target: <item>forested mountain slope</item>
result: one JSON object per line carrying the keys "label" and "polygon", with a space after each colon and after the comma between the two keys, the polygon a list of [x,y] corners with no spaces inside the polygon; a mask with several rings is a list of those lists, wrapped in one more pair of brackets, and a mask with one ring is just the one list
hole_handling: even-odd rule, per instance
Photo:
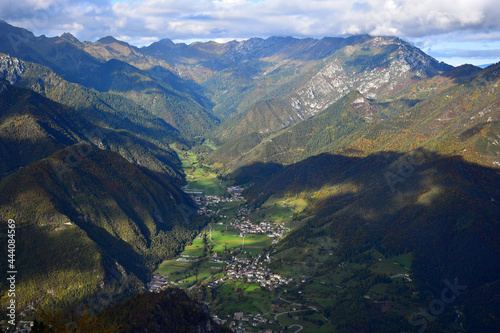
{"label": "forested mountain slope", "polygon": [[[136,109],[138,107],[173,126],[187,136],[198,136],[203,132],[214,128],[218,121],[210,112],[212,105],[207,99],[192,89],[179,78],[173,75],[162,74],[159,79],[147,72],[115,58],[96,58],[86,51],[83,43],[78,42],[74,37],[67,35],[49,38],[42,36],[36,37],[25,29],[16,28],[1,20],[0,25],[0,51],[10,56],[29,62],[46,66],[67,82],[75,83],[79,86],[102,93],[107,93],[105,97],[117,100],[122,100],[120,108]],[[47,73],[39,73],[37,78],[42,83],[46,83]],[[123,100],[127,103],[133,105],[125,106]],[[152,69],[154,62],[147,69]],[[162,70],[168,72],[168,68]],[[114,102],[112,107],[118,103]]]}
{"label": "forested mountain slope", "polygon": [[[195,230],[203,224],[204,220],[195,216],[188,218],[189,209],[193,209],[191,199],[178,188],[183,179],[173,156],[149,142],[143,142],[129,133],[122,133],[96,127],[82,118],[75,110],[51,101],[32,91],[12,86],[4,80],[1,85],[0,102],[2,113],[0,120],[0,148],[9,158],[2,165],[3,174],[0,180],[1,197],[0,202],[2,220],[15,219],[19,248],[16,255],[22,273],[18,281],[19,291],[17,295],[19,310],[35,303],[42,308],[70,308],[84,302],[98,291],[99,286],[112,289],[111,297],[124,297],[140,290],[155,265],[178,251],[184,242],[194,237]],[[148,164],[145,168],[129,162],[111,149],[119,151],[133,162]],[[127,278],[127,287],[116,288],[115,283],[121,284]],[[7,224],[3,224],[2,229],[6,235]],[[6,247],[1,252],[6,255]]]}

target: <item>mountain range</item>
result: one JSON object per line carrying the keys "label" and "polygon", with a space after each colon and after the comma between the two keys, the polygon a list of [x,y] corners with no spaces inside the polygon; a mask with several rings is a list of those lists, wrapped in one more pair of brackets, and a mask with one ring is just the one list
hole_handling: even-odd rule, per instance
{"label": "mountain range", "polygon": [[[190,150],[199,152],[205,162],[216,168],[224,181],[244,186],[249,205],[257,209],[268,200],[295,197],[306,201],[308,207],[294,217],[299,222],[276,247],[278,257],[300,252],[303,244],[316,248],[326,236],[343,240],[335,255],[344,260],[357,260],[375,250],[386,256],[413,253],[412,273],[421,289],[437,292],[443,279],[457,277],[469,284],[464,300],[468,331],[489,331],[498,324],[498,309],[480,295],[498,295],[499,255],[500,93],[500,63],[483,68],[470,65],[454,67],[438,61],[400,38],[363,35],[343,38],[299,39],[288,37],[252,38],[244,41],[179,43],[164,39],[141,49],[108,35],[94,42],[82,42],[68,33],[55,37],[38,36],[0,20],[0,153],[0,219],[17,221],[18,304],[20,309],[40,308],[66,317],[65,309],[76,309],[106,289],[111,298],[96,315],[124,322],[133,317],[135,322],[157,317],[158,309],[175,310],[167,300],[198,310],[197,325],[182,321],[186,331],[220,331],[200,306],[175,291],[155,296],[140,293],[159,263],[178,254],[210,220],[193,213],[197,206],[181,188],[187,183],[179,155]],[[358,300],[325,307],[325,316],[340,321],[350,319],[351,330],[383,330],[372,308],[358,309]],[[316,277],[333,275],[337,262],[326,261]],[[147,315],[134,308],[134,303],[152,304]],[[172,317],[157,326],[172,329]],[[127,321],[128,332],[140,329]],[[277,270],[288,262],[272,263]],[[204,149],[209,141],[217,149]],[[0,233],[8,234],[5,223]],[[8,256],[3,245],[0,254]],[[125,308],[130,316],[120,314]]]}

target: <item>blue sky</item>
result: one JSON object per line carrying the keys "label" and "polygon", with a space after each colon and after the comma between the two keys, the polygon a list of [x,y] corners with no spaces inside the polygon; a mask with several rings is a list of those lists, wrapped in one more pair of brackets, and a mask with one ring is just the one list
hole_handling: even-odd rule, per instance
{"label": "blue sky", "polygon": [[68,31],[81,40],[93,41],[108,34],[140,47],[163,38],[184,42],[214,40],[219,41],[238,40],[254,37],[285,36],[321,38],[325,36],[345,36],[354,34],[391,35],[401,37],[413,43],[427,53],[438,59],[454,65],[469,63],[478,65],[500,61],[500,7],[497,0],[357,0],[180,0],[18,0],[0,2],[0,18],[11,24],[25,28],[38,35],[56,36]]}

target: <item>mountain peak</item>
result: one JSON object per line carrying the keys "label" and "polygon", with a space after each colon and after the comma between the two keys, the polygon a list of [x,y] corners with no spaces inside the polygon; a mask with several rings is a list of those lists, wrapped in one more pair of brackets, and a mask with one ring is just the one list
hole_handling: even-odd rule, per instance
{"label": "mountain peak", "polygon": [[68,32],[64,32],[60,37],[60,38],[70,42],[70,43],[75,44],[81,44],[81,42],[75,37],[70,33]]}
{"label": "mountain peak", "polygon": [[171,40],[167,38],[163,39],[162,39],[157,42],[157,44],[165,46],[171,46],[171,47],[175,46],[175,43]]}
{"label": "mountain peak", "polygon": [[22,38],[23,39],[31,39],[35,38],[35,35],[31,32],[23,28],[16,27],[3,20],[0,20],[0,36],[2,35],[6,35],[10,36],[9,39],[10,39],[14,36],[11,34],[17,35],[17,36]]}
{"label": "mountain peak", "polygon": [[97,43],[104,44],[111,44],[116,43],[124,45],[128,45],[128,43],[121,41],[118,40],[112,36],[105,36],[107,37],[100,38],[97,42]]}

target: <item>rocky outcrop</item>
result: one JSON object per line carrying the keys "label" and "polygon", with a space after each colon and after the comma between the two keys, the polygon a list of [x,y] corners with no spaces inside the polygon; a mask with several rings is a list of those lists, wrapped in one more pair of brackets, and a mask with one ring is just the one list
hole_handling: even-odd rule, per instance
{"label": "rocky outcrop", "polygon": [[7,80],[11,84],[15,84],[22,74],[24,73],[25,69],[24,63],[20,60],[4,54],[0,54],[0,78]]}
{"label": "rocky outcrop", "polygon": [[[409,44],[397,38],[391,37],[374,37],[365,43],[346,47],[314,76],[309,82],[290,96],[289,101],[290,105],[305,118],[310,118],[353,90],[357,90],[368,98],[377,99],[390,97],[416,81],[426,77],[437,75],[440,71],[449,70],[452,66],[440,63]],[[367,61],[367,54],[371,58]]]}

